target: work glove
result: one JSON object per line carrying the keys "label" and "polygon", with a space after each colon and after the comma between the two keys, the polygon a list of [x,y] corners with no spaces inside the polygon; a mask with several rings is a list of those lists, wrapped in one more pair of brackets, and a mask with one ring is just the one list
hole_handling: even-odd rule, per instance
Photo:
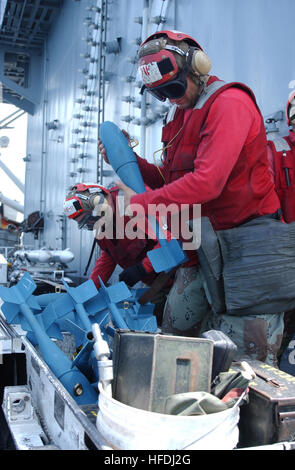
{"label": "work glove", "polygon": [[134,286],[135,284],[144,278],[147,274],[147,273],[141,262],[133,266],[129,267],[122,271],[119,276],[119,280],[124,282],[130,287]]}

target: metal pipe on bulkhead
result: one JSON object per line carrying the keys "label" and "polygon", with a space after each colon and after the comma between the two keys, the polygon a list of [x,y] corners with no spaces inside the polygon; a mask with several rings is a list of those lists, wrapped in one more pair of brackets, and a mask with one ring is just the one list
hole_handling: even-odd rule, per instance
{"label": "metal pipe on bulkhead", "polygon": [[12,208],[21,213],[24,213],[24,206],[19,203],[16,201],[10,199],[5,196],[0,192],[0,202],[4,203],[3,204],[8,206]]}
{"label": "metal pipe on bulkhead", "polygon": [[[103,51],[104,44],[106,41],[107,10],[107,1],[102,0],[100,10],[100,35],[99,46],[98,69],[98,114],[97,112],[98,120],[97,124],[98,128],[98,139],[99,137],[99,129],[100,125],[104,120],[105,93],[105,57]],[[103,160],[99,153],[97,149],[97,182],[103,185]]]}
{"label": "metal pipe on bulkhead", "polygon": [[[47,51],[47,44],[45,40],[44,45],[44,60],[43,79],[44,87],[43,96],[42,119],[42,126],[41,149],[41,157],[40,180],[40,213],[45,213],[46,207],[45,195],[46,193],[46,166],[47,144],[46,126],[47,118],[47,106],[48,100],[47,94],[48,90],[47,77],[47,64],[48,60]],[[39,248],[43,245],[43,230],[38,238],[39,242]]]}
{"label": "metal pipe on bulkhead", "polygon": [[[105,54],[103,54],[102,59],[102,107],[101,122],[104,122],[105,116],[105,71],[106,59]],[[108,5],[107,0],[104,5],[104,15],[102,18],[103,21],[102,26],[102,38],[103,44],[106,44],[107,36],[107,25]],[[100,181],[102,185],[103,183],[103,160],[101,157],[100,162]]]}
{"label": "metal pipe on bulkhead", "polygon": [[[140,139],[140,155],[145,158],[146,152],[146,137],[147,115],[147,108],[146,93],[143,93],[141,100],[141,117],[140,122],[141,120]],[[148,34],[149,13],[150,5],[149,0],[143,0],[143,6],[142,29],[142,42],[147,38]],[[169,0],[162,0],[163,2],[160,15],[160,23],[158,23],[157,31],[159,29],[161,30],[166,19],[166,14],[168,6]]]}
{"label": "metal pipe on bulkhead", "polygon": [[10,169],[6,166],[4,162],[0,159],[0,166],[2,169],[7,175],[15,184],[23,193],[24,191],[24,185]]}
{"label": "metal pipe on bulkhead", "polygon": [[[146,115],[147,106],[146,99],[146,95],[144,92],[141,99],[141,116],[140,139],[140,154],[144,159],[146,151],[146,123],[145,125]],[[143,0],[143,6],[142,29],[142,43],[146,39],[148,32],[148,28],[149,6],[149,0]]]}

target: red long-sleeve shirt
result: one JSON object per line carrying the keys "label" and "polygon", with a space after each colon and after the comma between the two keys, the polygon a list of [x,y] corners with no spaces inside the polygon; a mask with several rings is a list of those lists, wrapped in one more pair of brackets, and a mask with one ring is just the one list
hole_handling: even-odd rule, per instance
{"label": "red long-sleeve shirt", "polygon": [[[115,269],[117,265],[117,263],[106,251],[102,250],[100,256],[97,258],[96,263],[90,275],[90,279],[92,279],[95,284],[97,288],[100,288],[100,284],[98,276],[102,279],[103,283],[105,283],[109,280]],[[155,274],[151,263],[148,257],[146,256],[141,261],[144,267],[147,274]],[[153,279],[153,276],[147,276],[148,281]],[[158,243],[155,248],[160,247]]]}
{"label": "red long-sleeve shirt", "polygon": [[[145,250],[143,245],[139,250],[136,240],[129,239],[126,232],[125,236],[123,240],[115,240],[109,239],[98,241],[97,242],[101,248],[101,252],[91,273],[90,276],[97,288],[100,288],[99,276],[105,284],[109,280],[117,265],[124,269],[125,269],[134,264],[141,262],[147,274],[147,275],[143,280],[143,282],[149,285],[155,279],[156,274],[150,261],[147,255],[148,251],[152,249],[156,249],[160,247],[159,242],[154,238],[154,242],[147,244]],[[115,213],[117,209],[116,202],[118,194],[118,188],[112,188],[111,193],[113,201],[113,206]],[[124,230],[126,231],[126,225],[129,221],[129,217],[123,217],[118,220],[124,225]],[[171,234],[166,233],[168,240]]]}
{"label": "red long-sleeve shirt", "polygon": [[[215,199],[220,195],[234,166],[235,165],[243,147],[251,142],[259,134],[261,123],[261,118],[254,103],[246,92],[235,88],[231,88],[226,90],[217,97],[211,106],[205,125],[201,132],[201,142],[199,146],[194,171],[185,175],[177,180],[165,185],[161,176],[156,166],[139,157],[138,161],[145,183],[153,190],[132,197],[131,203],[140,204],[147,210],[149,204],[163,204],[168,205],[172,203],[179,204],[202,204]],[[163,165],[160,170],[166,180],[168,172],[168,166]]]}

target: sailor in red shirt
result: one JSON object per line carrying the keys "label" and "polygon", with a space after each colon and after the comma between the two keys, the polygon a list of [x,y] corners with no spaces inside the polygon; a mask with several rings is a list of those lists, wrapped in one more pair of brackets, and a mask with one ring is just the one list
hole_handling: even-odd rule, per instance
{"label": "sailor in red shirt", "polygon": [[[282,213],[284,219],[286,223],[295,222],[295,90],[289,96],[286,106],[285,114],[287,124],[289,128],[288,136],[280,137],[268,141],[268,156],[270,163],[270,168],[272,179],[275,183],[275,187],[281,203]],[[285,328],[281,350],[284,351],[293,337],[295,331],[294,310],[290,310],[285,312],[284,318]]]}
{"label": "sailor in red shirt", "polygon": [[286,120],[289,127],[290,128],[288,136],[280,137],[268,141],[268,155],[271,166],[271,172],[275,187],[280,200],[284,219],[288,223],[295,221],[295,91],[290,94],[286,107]]}
{"label": "sailor in red shirt", "polygon": [[[79,229],[84,228],[91,230],[97,229],[99,233],[96,234],[96,241],[101,249],[100,255],[90,275],[90,279],[92,279],[97,288],[100,288],[99,276],[105,284],[109,280],[117,265],[124,269],[119,276],[120,281],[124,281],[130,287],[141,281],[148,285],[152,283],[157,276],[147,256],[147,252],[158,245],[157,241],[146,237],[141,232],[141,238],[129,239],[126,234],[126,226],[131,218],[124,216],[118,216],[117,205],[117,201],[119,189],[116,186],[110,189],[94,184],[89,184],[77,183],[71,189],[64,202],[64,213],[71,219],[76,221]],[[105,224],[110,228],[106,229]],[[117,226],[121,223],[121,227]]]}
{"label": "sailor in red shirt", "polygon": [[[191,36],[175,31],[160,31],[150,36],[139,48],[139,69],[144,84],[142,90],[149,92],[162,101],[168,100],[172,106],[166,117],[162,133],[163,155],[161,166],[154,165],[141,158],[137,158],[144,181],[151,190],[137,195],[123,184],[118,185],[125,191],[125,205],[141,204],[147,212],[151,204],[176,204],[181,211],[181,204],[201,204],[202,216],[208,216],[215,230],[232,228],[259,216],[276,213],[281,206],[270,177],[264,123],[253,93],[246,85],[239,83],[226,83],[209,74],[211,64],[209,59],[200,46]],[[219,315],[216,319],[212,313],[205,294],[206,288],[195,251],[189,251],[189,264],[179,268],[176,274],[175,282],[168,296],[163,318],[162,331],[187,336],[199,334],[207,316],[206,329],[214,328],[222,330],[231,337],[238,347],[239,356],[249,356],[275,364],[283,328],[283,313],[241,316]],[[100,144],[100,151],[107,162],[104,146]]]}

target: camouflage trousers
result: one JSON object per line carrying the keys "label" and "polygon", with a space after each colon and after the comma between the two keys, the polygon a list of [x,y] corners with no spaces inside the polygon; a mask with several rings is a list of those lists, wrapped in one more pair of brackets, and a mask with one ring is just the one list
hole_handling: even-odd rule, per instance
{"label": "camouflage trousers", "polygon": [[197,266],[185,268],[181,268],[177,270],[174,283],[168,295],[163,314],[162,332],[177,335],[198,337],[205,331],[213,329],[223,331],[237,346],[237,353],[236,360],[251,358],[263,361],[277,368],[277,356],[281,345],[284,328],[284,313],[237,316],[222,314],[213,314],[206,293],[206,285],[202,273]]}

